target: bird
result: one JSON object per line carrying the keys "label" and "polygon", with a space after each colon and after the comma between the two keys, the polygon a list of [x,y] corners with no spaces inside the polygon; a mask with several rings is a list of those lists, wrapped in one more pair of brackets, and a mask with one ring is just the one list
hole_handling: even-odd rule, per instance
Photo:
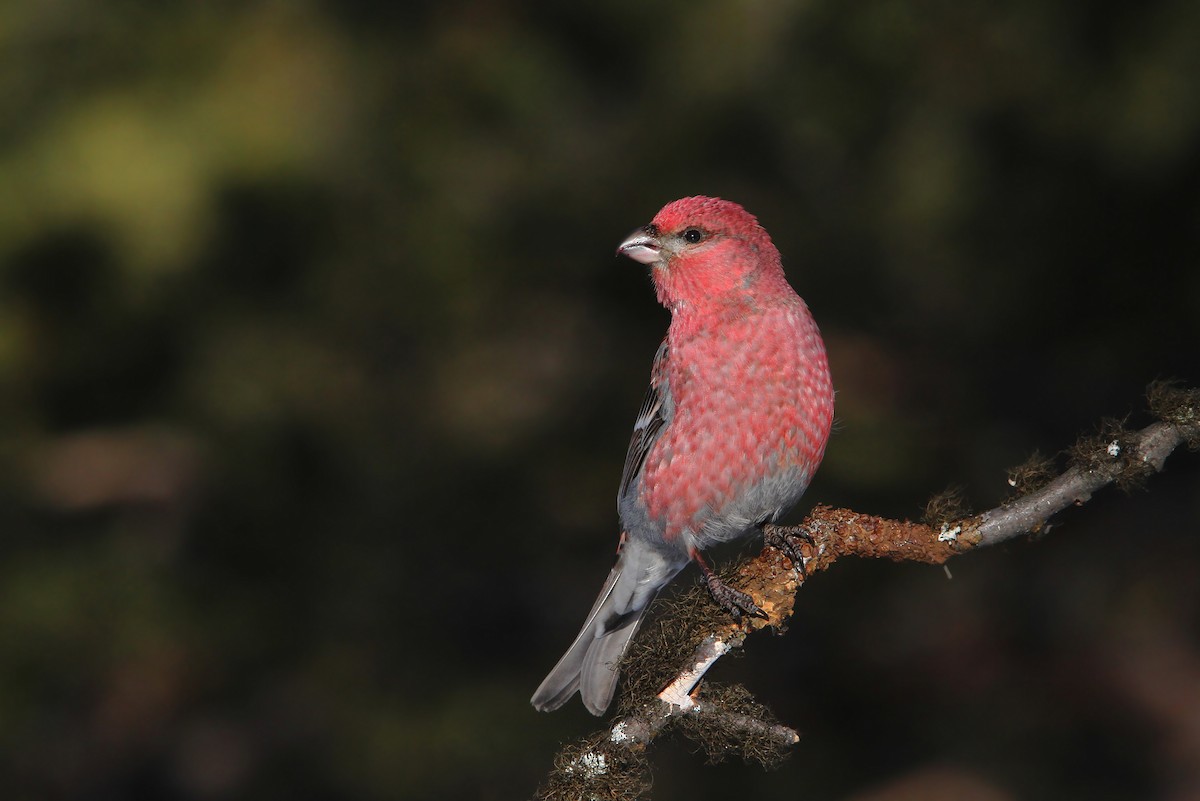
{"label": "bird", "polygon": [[537,711],[557,710],[579,690],[583,704],[593,715],[603,715],[613,699],[621,660],[653,599],[690,563],[696,563],[713,597],[735,615],[763,613],[749,596],[723,584],[708,565],[701,552],[717,544],[751,537],[792,508],[804,493],[824,455],[834,416],[834,391],[823,339],[807,306],[786,279],[779,251],[755,217],[734,201],[696,195],[671,202],[621,243],[616,252],[648,267],[658,300],[671,314],[668,330],[653,360],[649,388],[635,421],[616,500],[621,527],[617,560],[575,640],[530,698]]}

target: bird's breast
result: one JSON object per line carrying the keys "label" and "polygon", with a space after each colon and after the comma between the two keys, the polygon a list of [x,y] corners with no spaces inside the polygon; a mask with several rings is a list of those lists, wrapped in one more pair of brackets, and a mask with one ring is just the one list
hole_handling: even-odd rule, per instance
{"label": "bird's breast", "polygon": [[734,539],[792,506],[798,500],[822,456],[832,417],[832,395],[824,349],[815,326],[804,307],[745,317],[706,329],[700,326],[670,340],[669,385],[676,409],[672,420],[647,456],[639,492],[649,518],[660,524],[666,539],[689,535],[702,541]]}

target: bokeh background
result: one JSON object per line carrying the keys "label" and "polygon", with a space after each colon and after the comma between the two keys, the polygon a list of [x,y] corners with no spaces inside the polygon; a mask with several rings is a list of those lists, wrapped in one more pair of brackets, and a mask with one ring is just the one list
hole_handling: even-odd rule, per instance
{"label": "bokeh background", "polygon": [[[578,704],[540,716],[526,700],[574,634],[610,565],[617,534],[613,498],[631,425],[666,318],[640,265],[612,257],[616,243],[672,198],[705,192],[739,200],[762,219],[824,330],[839,391],[838,429],[806,501],[916,518],[930,494],[958,484],[980,510],[1004,499],[1007,469],[1037,450],[1053,456],[1108,415],[1144,425],[1143,388],[1158,377],[1200,383],[1200,4],[1183,0],[680,2],[184,2],[8,2],[0,12],[0,790],[11,801],[50,799],[504,799],[530,796],[559,746],[598,727]],[[1020,542],[938,567],[844,562],[805,588],[789,635],[756,640],[713,678],[743,682],[806,738],[781,770],[703,763],[685,742],[654,751],[656,798],[1200,799],[1200,456],[1180,452],[1143,494],[1108,490],[1037,543]]]}

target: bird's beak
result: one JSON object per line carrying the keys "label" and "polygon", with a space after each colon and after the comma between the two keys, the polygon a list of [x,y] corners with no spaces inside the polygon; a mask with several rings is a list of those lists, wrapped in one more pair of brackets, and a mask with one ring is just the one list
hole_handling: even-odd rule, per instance
{"label": "bird's beak", "polygon": [[657,226],[648,225],[632,233],[617,249],[618,255],[624,255],[642,264],[652,264],[660,260],[662,253],[662,247],[658,235]]}

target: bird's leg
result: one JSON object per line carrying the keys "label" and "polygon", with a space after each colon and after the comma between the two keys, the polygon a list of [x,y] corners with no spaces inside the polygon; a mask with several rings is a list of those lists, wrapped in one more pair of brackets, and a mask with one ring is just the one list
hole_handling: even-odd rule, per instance
{"label": "bird's leg", "polygon": [[706,587],[714,600],[737,620],[740,621],[743,614],[768,619],[767,614],[756,604],[751,596],[729,586],[721,580],[709,566],[698,551],[693,549],[690,554],[693,559],[701,570]]}
{"label": "bird's leg", "polygon": [[788,557],[795,567],[802,581],[808,578],[804,555],[800,548],[802,542],[815,549],[817,543],[810,532],[802,526],[781,526],[771,523],[761,525],[765,544],[778,550]]}

